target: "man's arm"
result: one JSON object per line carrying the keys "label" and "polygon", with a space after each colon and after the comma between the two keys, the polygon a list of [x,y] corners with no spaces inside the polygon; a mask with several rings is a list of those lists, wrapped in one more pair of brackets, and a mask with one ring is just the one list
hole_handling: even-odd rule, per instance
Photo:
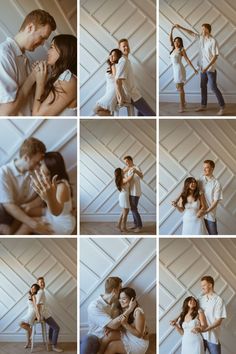
{"label": "man's arm", "polygon": [[195,37],[200,35],[199,34],[195,32],[193,32],[193,31],[183,27],[181,25],[177,24],[176,23],[175,27],[184,31],[188,33],[190,35]]}
{"label": "man's arm", "polygon": [[214,55],[212,59],[208,65],[207,64],[207,68],[206,66],[202,71],[202,73],[206,73],[211,66],[215,63],[218,57],[218,55]]}
{"label": "man's arm", "polygon": [[142,179],[143,179],[143,175],[142,171],[140,171],[136,169],[135,168],[134,173],[135,173]]}
{"label": "man's arm", "polygon": [[213,201],[213,202],[208,209],[205,210],[204,214],[206,214],[210,212],[217,207],[219,201],[217,200],[215,201]]}

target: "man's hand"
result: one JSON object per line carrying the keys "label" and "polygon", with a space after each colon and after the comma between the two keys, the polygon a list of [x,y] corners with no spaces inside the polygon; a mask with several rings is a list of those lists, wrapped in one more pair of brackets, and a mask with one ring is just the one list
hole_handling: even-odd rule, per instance
{"label": "man's hand", "polygon": [[51,228],[49,224],[43,223],[41,222],[37,222],[34,228],[33,229],[36,233],[44,235],[51,235],[53,234],[53,230]]}
{"label": "man's hand", "polygon": [[196,326],[198,327],[195,327],[190,331],[195,334],[203,332],[201,328],[202,327]]}

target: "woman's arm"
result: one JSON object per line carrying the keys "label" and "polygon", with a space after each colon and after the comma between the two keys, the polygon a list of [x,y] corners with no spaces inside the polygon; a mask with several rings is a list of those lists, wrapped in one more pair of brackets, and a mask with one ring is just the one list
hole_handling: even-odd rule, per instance
{"label": "woman's arm", "polygon": [[127,318],[122,319],[121,323],[124,328],[135,336],[139,338],[141,338],[144,336],[145,324],[145,317],[143,313],[139,310],[136,310],[134,322],[134,326],[130,325],[127,321]]}
{"label": "woman's arm", "polygon": [[199,35],[199,34],[192,31],[179,25],[180,24],[175,24],[175,27],[182,30],[186,32],[190,35],[195,37]]}
{"label": "woman's arm", "polygon": [[172,26],[169,38],[170,40],[171,46],[174,47],[173,32],[173,31],[176,26],[174,26],[176,25]]}
{"label": "woman's arm", "polygon": [[36,314],[37,320],[40,321],[40,316],[41,318],[40,313],[40,309],[37,304],[36,301],[36,296],[34,295],[33,294],[32,299],[34,306]]}
{"label": "woman's arm", "polygon": [[122,183],[125,184],[129,182],[129,180],[130,182],[133,177],[133,174],[129,176],[124,178],[123,179]]}
{"label": "woman's arm", "polygon": [[176,201],[172,201],[172,206],[173,206],[180,212],[184,212],[185,208],[184,210],[183,204],[182,197],[179,197]]}
{"label": "woman's arm", "polygon": [[180,335],[183,335],[184,333],[183,329],[176,323],[174,326],[177,331]]}
{"label": "woman's arm", "polygon": [[183,50],[181,51],[183,56],[188,64],[192,67],[196,75],[198,72],[195,68],[190,60],[187,55],[185,49],[181,49]]}

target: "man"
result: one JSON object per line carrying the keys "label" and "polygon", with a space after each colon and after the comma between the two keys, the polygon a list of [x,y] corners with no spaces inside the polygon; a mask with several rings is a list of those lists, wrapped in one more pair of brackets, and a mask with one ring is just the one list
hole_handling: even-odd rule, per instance
{"label": "man", "polygon": [[33,207],[34,199],[36,198],[36,194],[31,186],[30,173],[38,167],[40,162],[43,158],[46,151],[44,143],[34,137],[30,137],[24,141],[20,148],[19,157],[7,164],[0,167],[0,227],[7,231],[1,233],[4,234],[12,234],[11,228],[14,220],[18,220],[18,228],[22,222],[22,224],[26,225],[36,233],[45,234],[51,233],[48,226],[39,221],[36,220],[26,214],[25,210],[29,207],[29,209]]}
{"label": "man", "polygon": [[47,306],[45,293],[44,288],[45,290],[45,284],[44,277],[38,277],[37,282],[40,287],[40,289],[36,295],[36,303],[42,317],[48,325],[49,327],[49,341],[52,345],[52,351],[57,352],[63,352],[62,348],[57,347],[58,336],[59,334],[60,328],[56,322],[51,315],[51,314]]}
{"label": "man", "polygon": [[[140,180],[143,179],[143,174],[141,170],[140,170],[138,166],[134,165],[132,157],[128,155],[124,157],[124,160],[127,167],[123,170],[125,171],[129,177],[133,173],[133,177],[129,183],[130,183],[130,187],[129,198],[131,210],[133,215],[134,225],[131,229],[136,233],[139,233],[142,229],[142,222],[141,217],[138,211],[138,205],[141,194],[141,185]],[[135,174],[134,172],[135,169]]]}
{"label": "man", "polygon": [[205,351],[207,348],[210,354],[221,354],[220,333],[220,327],[224,318],[226,318],[226,310],[225,305],[221,297],[217,295],[214,291],[214,279],[208,275],[201,278],[201,287],[203,292],[203,296],[199,299],[201,309],[203,310],[208,324],[207,328],[202,331],[199,327],[195,328],[195,332],[202,332],[204,340]]}
{"label": "man", "polygon": [[155,116],[155,113],[144,99],[139,91],[136,86],[133,72],[131,64],[128,58],[130,51],[129,43],[127,39],[122,39],[118,41],[119,48],[123,54],[118,63],[116,67],[116,80],[118,99],[118,103],[121,105],[129,98],[134,106],[138,111],[138,116]]}
{"label": "man", "polygon": [[34,51],[38,46],[43,45],[45,41],[56,28],[56,22],[50,14],[43,10],[37,10],[33,11],[27,15],[14,39],[8,37],[4,42],[0,44],[0,116],[21,115],[27,116],[31,115],[32,103],[32,98],[30,95],[34,81],[30,79],[29,74],[31,70],[27,56],[25,55],[25,51]]}
{"label": "man", "polygon": [[[100,339],[105,336],[106,330],[115,330],[119,328],[121,324],[121,317],[119,316],[113,319],[112,318],[112,303],[118,299],[119,293],[121,289],[122,280],[118,277],[110,277],[106,279],[105,286],[105,294],[99,296],[99,298],[91,302],[88,307],[88,313],[89,331],[87,336],[82,339],[81,343],[80,354],[96,354],[99,349],[100,345]],[[136,305],[136,301],[131,301],[129,307],[123,314],[123,316],[128,316],[132,312]]]}
{"label": "man", "polygon": [[199,38],[200,53],[199,54],[199,64],[201,72],[201,106],[195,110],[198,112],[207,110],[207,84],[209,80],[211,89],[215,94],[220,107],[220,109],[217,114],[221,116],[225,114],[225,103],[222,94],[217,86],[217,80],[216,61],[219,55],[218,45],[215,39],[211,34],[211,25],[207,23],[202,25],[202,31],[201,35],[183,27],[177,24],[176,27],[186,32],[190,35]]}
{"label": "man", "polygon": [[204,221],[209,235],[218,235],[217,227],[216,214],[216,209],[219,201],[223,199],[222,188],[219,181],[214,177],[213,172],[215,167],[215,163],[211,160],[205,160],[203,166],[204,174],[199,180],[200,188],[203,192],[206,200],[207,208],[202,214],[204,217]]}

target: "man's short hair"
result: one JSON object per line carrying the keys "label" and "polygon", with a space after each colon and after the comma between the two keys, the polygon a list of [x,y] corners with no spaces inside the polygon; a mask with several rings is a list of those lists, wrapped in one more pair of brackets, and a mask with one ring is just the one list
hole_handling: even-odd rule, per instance
{"label": "man's short hair", "polygon": [[211,25],[207,23],[205,23],[201,25],[203,26],[201,27],[204,27],[208,29],[209,33],[211,33]]}
{"label": "man's short hair", "polygon": [[124,159],[125,161],[126,159],[132,161],[133,161],[133,158],[129,155],[125,156]]}
{"label": "man's short hair", "polygon": [[129,39],[124,38],[120,39],[118,42],[119,47],[122,42],[126,42],[129,43],[128,40]]}
{"label": "man's short hair", "polygon": [[206,163],[210,165],[213,169],[215,168],[215,164],[214,161],[210,160],[205,160],[204,163]]}
{"label": "man's short hair", "polygon": [[37,279],[37,283],[39,280],[44,280],[44,277],[40,276],[42,277],[38,277]]}
{"label": "man's short hair", "polygon": [[46,147],[43,142],[33,137],[31,137],[25,140],[24,141],[20,148],[19,155],[21,157],[26,154],[30,158],[38,153],[46,154]]}
{"label": "man's short hair", "polygon": [[39,9],[35,10],[34,10],[27,15],[24,20],[21,26],[19,32],[23,31],[26,27],[28,25],[31,23],[32,23],[37,27],[35,28],[44,26],[48,24],[51,28],[51,29],[53,32],[56,28],[56,23],[53,17],[47,12],[43,10]]}
{"label": "man's short hair", "polygon": [[122,279],[121,279],[118,277],[110,277],[106,279],[105,284],[105,293],[107,293],[107,294],[111,293],[113,289],[117,289],[120,285],[122,283]]}
{"label": "man's short hair", "polygon": [[201,281],[206,281],[211,284],[212,284],[213,288],[214,286],[214,281],[213,277],[209,276],[203,276],[201,279]]}

